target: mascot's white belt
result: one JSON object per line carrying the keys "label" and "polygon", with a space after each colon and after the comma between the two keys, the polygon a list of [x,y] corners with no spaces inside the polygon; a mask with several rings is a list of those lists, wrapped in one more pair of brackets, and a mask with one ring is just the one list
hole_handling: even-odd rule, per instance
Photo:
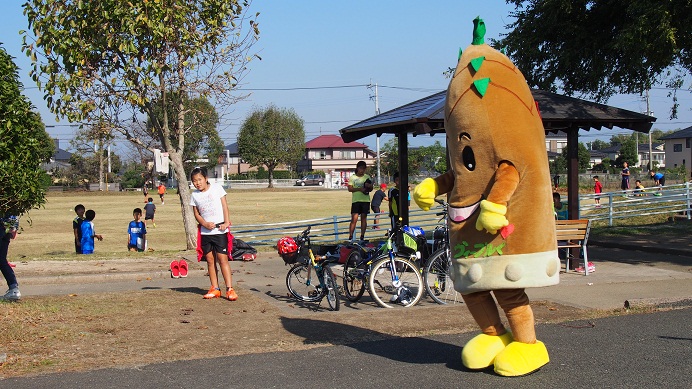
{"label": "mascot's white belt", "polygon": [[499,289],[505,289],[538,287],[554,285],[559,283],[559,272],[561,264],[559,259],[557,250],[552,250],[547,252],[494,256],[478,258],[468,258],[452,259],[452,277],[454,281],[454,286],[457,291],[463,294]]}

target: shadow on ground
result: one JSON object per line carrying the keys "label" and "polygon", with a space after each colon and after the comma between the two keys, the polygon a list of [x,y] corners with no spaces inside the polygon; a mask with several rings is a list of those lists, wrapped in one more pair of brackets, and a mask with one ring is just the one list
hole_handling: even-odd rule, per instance
{"label": "shadow on ground", "polygon": [[[471,371],[461,364],[461,347],[422,337],[400,337],[346,324],[310,319],[281,317],[284,329],[304,339],[304,344],[336,344],[350,347],[360,352],[410,364],[445,364],[448,368],[460,371]],[[494,374],[491,368],[483,372]]]}

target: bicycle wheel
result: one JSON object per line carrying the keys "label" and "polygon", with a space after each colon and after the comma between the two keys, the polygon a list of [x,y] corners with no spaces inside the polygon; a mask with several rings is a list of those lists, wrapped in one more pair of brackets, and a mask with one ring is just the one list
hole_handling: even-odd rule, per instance
{"label": "bicycle wheel", "polygon": [[314,270],[310,271],[310,277],[308,280],[308,273],[309,265],[300,263],[292,267],[287,274],[286,281],[286,285],[291,295],[300,301],[311,302],[315,302],[320,301],[322,297],[322,293],[318,277]]}
{"label": "bicycle wheel", "polygon": [[424,289],[421,275],[418,267],[406,257],[400,256],[394,256],[394,265],[399,279],[394,281],[390,269],[391,261],[388,255],[381,257],[374,263],[369,278],[369,290],[372,297],[381,307],[389,308],[400,307],[409,307],[415,305],[420,299],[423,293]]}
{"label": "bicycle wheel", "polygon": [[344,293],[347,299],[352,302],[358,301],[362,296],[365,290],[365,269],[355,267],[357,264],[355,260],[352,260],[353,252],[344,264],[343,267],[343,285]]}
{"label": "bicycle wheel", "polygon": [[324,293],[327,299],[329,306],[332,311],[338,311],[340,306],[340,296],[336,279],[336,277],[331,268],[325,264],[322,269],[324,282],[326,289],[323,293]]}
{"label": "bicycle wheel", "polygon": [[462,295],[454,289],[453,282],[451,278],[451,271],[452,269],[449,248],[443,247],[432,255],[429,259],[424,270],[423,275],[424,285],[429,296],[438,304],[450,304],[463,303]]}

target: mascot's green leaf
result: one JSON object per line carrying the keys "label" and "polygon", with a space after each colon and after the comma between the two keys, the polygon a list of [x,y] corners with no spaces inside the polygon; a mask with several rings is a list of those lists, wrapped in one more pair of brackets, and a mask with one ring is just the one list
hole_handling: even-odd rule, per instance
{"label": "mascot's green leaf", "polygon": [[475,58],[470,61],[470,63],[475,73],[476,72],[480,69],[480,68],[485,58],[484,56],[480,56],[482,57]]}
{"label": "mascot's green leaf", "polygon": [[474,80],[473,84],[478,92],[481,96],[482,97],[484,96],[487,90],[488,86],[490,82],[490,78],[482,78],[484,79]]}
{"label": "mascot's green leaf", "polygon": [[459,61],[463,53],[463,49],[461,48],[459,48],[458,57],[458,61]]}

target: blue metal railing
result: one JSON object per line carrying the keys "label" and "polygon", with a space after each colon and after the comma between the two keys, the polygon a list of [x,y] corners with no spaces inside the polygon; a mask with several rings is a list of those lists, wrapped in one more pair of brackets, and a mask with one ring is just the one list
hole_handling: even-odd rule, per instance
{"label": "blue metal railing", "polygon": [[[338,242],[349,240],[348,229],[350,222],[350,216],[335,216],[329,217],[294,221],[263,224],[252,224],[236,225],[231,228],[234,236],[252,245],[274,245],[282,236],[297,236],[308,225],[312,226],[311,233],[311,240],[316,243]],[[431,232],[439,223],[439,216],[434,215],[442,208],[432,208],[430,211],[412,210],[409,217],[410,225],[421,227],[427,232]],[[387,213],[379,214],[379,229],[373,229],[375,214],[368,214],[368,228],[365,235],[366,240],[372,240],[384,238],[386,231],[392,225]],[[360,221],[357,222],[355,232],[357,238],[360,234]]]}

